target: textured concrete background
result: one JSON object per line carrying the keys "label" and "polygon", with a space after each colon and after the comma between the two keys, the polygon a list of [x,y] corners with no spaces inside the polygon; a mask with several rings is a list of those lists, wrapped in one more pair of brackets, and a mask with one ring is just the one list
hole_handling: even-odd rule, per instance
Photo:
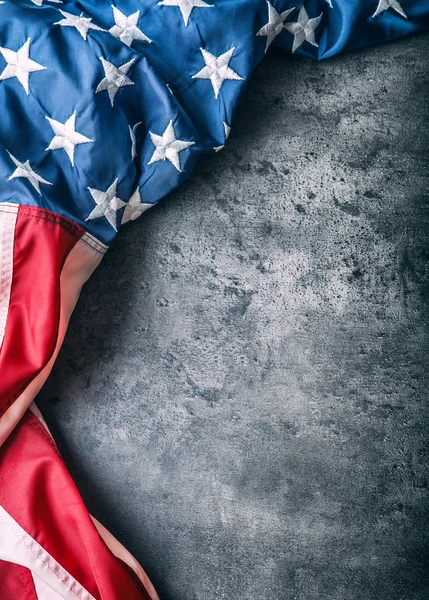
{"label": "textured concrete background", "polygon": [[216,156],[205,157],[188,183],[138,222],[126,228],[83,293],[57,366],[39,402],[91,511],[127,545],[147,569],[164,600],[425,600],[429,597],[428,408],[429,284],[429,175],[427,169],[429,141],[429,36],[422,36],[319,63],[272,54],[255,75],[240,108],[227,148]]}

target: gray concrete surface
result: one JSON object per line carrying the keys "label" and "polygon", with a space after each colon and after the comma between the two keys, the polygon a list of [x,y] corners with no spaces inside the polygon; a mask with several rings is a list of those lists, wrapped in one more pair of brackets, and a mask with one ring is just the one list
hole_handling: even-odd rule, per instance
{"label": "gray concrete surface", "polygon": [[205,157],[188,183],[122,233],[82,295],[54,373],[39,398],[39,402],[91,511],[125,543],[147,569],[164,600],[426,600],[429,596],[428,409],[429,285],[429,176],[427,168],[429,141],[429,36],[422,36],[319,63],[272,54],[255,74],[237,116],[226,150],[215,156]]}

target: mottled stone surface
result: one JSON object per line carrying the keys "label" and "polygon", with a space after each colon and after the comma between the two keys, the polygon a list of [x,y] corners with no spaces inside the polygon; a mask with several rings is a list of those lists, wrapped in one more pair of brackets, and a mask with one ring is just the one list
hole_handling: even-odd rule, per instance
{"label": "mottled stone surface", "polygon": [[38,400],[91,511],[123,541],[144,565],[165,600],[426,600],[429,596],[428,408],[429,286],[429,176],[427,168],[429,141],[429,36],[421,36],[320,63],[272,54],[254,75],[224,152],[203,158],[188,183],[136,223],[124,229],[82,295],[54,373]]}

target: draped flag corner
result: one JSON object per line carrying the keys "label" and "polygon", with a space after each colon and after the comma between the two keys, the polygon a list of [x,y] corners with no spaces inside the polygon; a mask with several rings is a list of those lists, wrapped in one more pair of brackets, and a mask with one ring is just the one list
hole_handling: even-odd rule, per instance
{"label": "draped flag corner", "polygon": [[156,600],[158,596],[143,569],[129,553],[88,511],[33,400],[52,369],[81,289],[124,224],[136,219],[189,177],[200,154],[222,150],[230,133],[236,108],[250,75],[272,45],[296,55],[322,60],[337,53],[429,30],[429,3],[421,0],[113,0],[4,0],[0,4],[0,599]]}

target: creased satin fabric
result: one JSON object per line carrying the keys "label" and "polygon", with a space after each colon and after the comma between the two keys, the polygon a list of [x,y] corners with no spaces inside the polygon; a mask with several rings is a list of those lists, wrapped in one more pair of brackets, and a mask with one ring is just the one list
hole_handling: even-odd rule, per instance
{"label": "creased satin fabric", "polygon": [[271,45],[295,54],[318,59],[429,29],[429,4],[428,0],[284,0],[115,0],[113,7],[110,0],[9,0],[0,3],[0,344],[0,596],[3,600],[73,598],[85,600],[158,599],[155,591],[139,564],[90,516],[41,418],[27,409],[51,370],[80,290],[123,224],[135,219],[183,182],[191,173],[200,154],[221,151],[232,127],[235,110],[251,74]]}

